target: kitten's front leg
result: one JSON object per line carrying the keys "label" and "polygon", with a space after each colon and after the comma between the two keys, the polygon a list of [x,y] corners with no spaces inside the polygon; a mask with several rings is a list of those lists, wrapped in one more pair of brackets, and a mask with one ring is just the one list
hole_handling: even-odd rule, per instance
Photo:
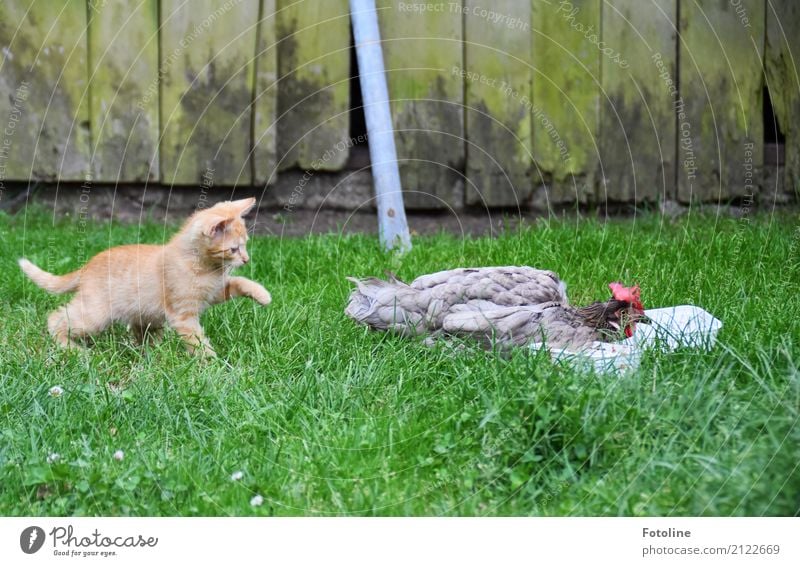
{"label": "kitten's front leg", "polygon": [[227,283],[224,290],[224,300],[241,296],[248,297],[264,306],[271,304],[271,294],[260,284],[243,277],[232,277]]}
{"label": "kitten's front leg", "polygon": [[206,357],[216,357],[215,351],[206,337],[199,321],[199,314],[168,315],[168,321],[170,325],[182,338],[188,350],[194,354],[198,353]]}

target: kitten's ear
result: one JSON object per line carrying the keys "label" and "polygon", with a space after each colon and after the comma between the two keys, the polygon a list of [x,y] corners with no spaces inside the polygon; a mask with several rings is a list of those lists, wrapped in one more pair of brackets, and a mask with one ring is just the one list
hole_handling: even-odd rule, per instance
{"label": "kitten's ear", "polygon": [[243,217],[251,211],[255,207],[256,203],[256,197],[250,197],[250,198],[234,201],[231,202],[231,206],[238,212],[239,216]]}
{"label": "kitten's ear", "polygon": [[210,216],[207,218],[203,219],[203,234],[209,237],[213,238],[224,233],[227,225],[231,220],[220,216]]}

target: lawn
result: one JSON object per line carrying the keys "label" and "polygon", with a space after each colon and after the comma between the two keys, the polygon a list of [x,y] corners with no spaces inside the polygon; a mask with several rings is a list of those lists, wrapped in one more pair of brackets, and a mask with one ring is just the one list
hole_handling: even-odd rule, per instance
{"label": "lawn", "polygon": [[[215,307],[204,315],[204,326],[221,359],[206,364],[185,354],[176,336],[145,350],[135,347],[121,328],[99,337],[88,355],[59,351],[45,333],[46,315],[66,298],[49,295],[24,279],[15,262],[22,254],[50,271],[67,272],[111,244],[164,241],[174,226],[94,224],[31,210],[16,216],[0,215],[0,309],[0,515],[800,515],[800,230],[797,215],[755,216],[742,220],[694,214],[671,221],[651,213],[632,220],[543,222],[496,238],[418,237],[412,252],[400,261],[381,253],[373,237],[329,235],[292,239],[254,236],[249,247],[253,262],[240,271],[269,288],[275,301],[266,309],[244,299]],[[342,314],[350,286],[344,276],[381,275],[387,267],[406,279],[447,267],[526,264],[559,272],[575,304],[608,297],[607,282],[618,280],[640,283],[645,307],[696,303],[725,322],[713,352],[680,351],[669,355],[647,354],[637,374],[615,377],[579,373],[521,351],[509,358],[472,349],[456,352],[359,328]],[[56,385],[64,390],[59,397],[48,393]],[[256,494],[264,499],[259,507],[250,504]]]}

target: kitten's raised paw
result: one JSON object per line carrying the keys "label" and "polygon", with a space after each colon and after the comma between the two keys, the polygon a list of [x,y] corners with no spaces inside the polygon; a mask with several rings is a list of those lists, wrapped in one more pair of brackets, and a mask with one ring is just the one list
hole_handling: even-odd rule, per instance
{"label": "kitten's raised paw", "polygon": [[266,289],[262,288],[257,290],[253,293],[252,298],[257,302],[263,306],[269,305],[272,301],[271,295]]}

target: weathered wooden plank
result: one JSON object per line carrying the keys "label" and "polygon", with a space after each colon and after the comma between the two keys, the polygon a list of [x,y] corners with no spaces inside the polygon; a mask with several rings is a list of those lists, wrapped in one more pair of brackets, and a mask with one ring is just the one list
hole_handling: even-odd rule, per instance
{"label": "weathered wooden plank", "polygon": [[299,167],[306,169],[339,170],[348,158],[349,120],[350,23],[348,0],[328,0],[324,2],[288,0],[278,0],[277,22],[279,83],[278,96],[278,170]]}
{"label": "weathered wooden plank", "polygon": [[602,13],[604,50],[602,54],[602,86],[600,139],[602,175],[598,189],[598,202],[651,202],[675,197],[675,149],[676,137],[674,103],[678,96],[676,51],[677,29],[677,0],[650,0],[645,10],[640,0],[608,0],[603,3]]}
{"label": "weathered wooden plank", "polygon": [[[462,2],[437,3],[430,6],[392,0],[379,0],[377,4],[392,111],[399,165],[404,192],[405,205],[409,208],[463,207],[464,193],[463,171],[464,157],[463,83],[459,73],[463,65],[462,24]],[[421,5],[432,9],[420,10]]]}
{"label": "weathered wooden plank", "polygon": [[198,183],[224,185],[251,184],[252,170],[249,160],[251,145],[251,104],[254,82],[254,59],[259,8],[259,0],[228,0],[224,3],[207,0],[162,0],[160,4],[161,14],[161,120],[162,138],[160,152],[162,182],[169,184],[194,184]]}
{"label": "weathered wooden plank", "polygon": [[0,2],[0,122],[3,126],[0,136],[0,179],[84,180],[89,171],[90,143],[87,78],[86,6],[84,0],[67,0],[63,2],[21,1]]}
{"label": "weathered wooden plank", "polygon": [[256,184],[274,183],[277,175],[277,140],[278,56],[278,48],[276,30],[277,17],[275,0],[261,0],[255,67],[255,93],[253,105],[253,160],[254,180]]}
{"label": "weathered wooden plank", "polygon": [[598,166],[598,113],[600,90],[600,49],[585,36],[600,37],[600,3],[596,0],[574,0],[570,2],[557,2],[553,0],[532,0],[532,54],[534,71],[532,81],[533,100],[532,119],[533,152],[536,167],[533,172],[534,202],[538,207],[547,207],[551,204],[575,201],[584,203],[593,199],[596,173]]}
{"label": "weathered wooden plank", "polygon": [[[785,153],[784,180],[786,192],[800,193],[800,33],[800,3],[789,1],[773,1],[767,4],[765,67],[767,83],[775,115],[782,132],[785,136]],[[773,188],[765,187],[771,192]]]}
{"label": "weathered wooden plank", "polygon": [[158,146],[159,130],[158,105],[158,0],[140,0],[132,4],[119,1],[111,2],[89,2],[89,47],[90,115],[92,146],[92,167],[95,180],[128,182],[157,180],[159,176],[158,167]]}
{"label": "weathered wooden plank", "polygon": [[521,206],[530,198],[532,184],[530,174],[532,166],[531,139],[531,34],[530,27],[531,3],[514,0],[499,0],[490,4],[467,0],[464,2],[465,34],[466,132],[468,142],[466,168],[467,180],[466,203],[487,206]]}
{"label": "weathered wooden plank", "polygon": [[678,196],[681,201],[714,201],[736,197],[750,198],[754,191],[753,173],[763,165],[762,81],[762,61],[765,29],[763,0],[743,0],[735,6],[731,3],[714,0],[680,0],[680,86],[683,108],[679,108],[678,121]]}

